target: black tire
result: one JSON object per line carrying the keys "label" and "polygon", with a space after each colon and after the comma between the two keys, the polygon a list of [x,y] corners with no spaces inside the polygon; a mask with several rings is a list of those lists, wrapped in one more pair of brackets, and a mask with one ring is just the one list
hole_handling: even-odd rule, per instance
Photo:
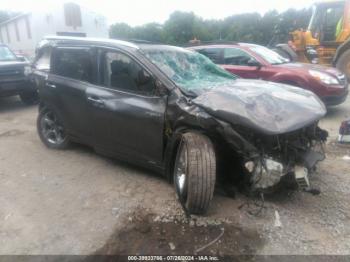
{"label": "black tire", "polygon": [[181,204],[187,214],[205,214],[212,199],[215,185],[216,175],[216,157],[213,145],[209,138],[199,133],[189,132],[182,135],[180,143],[178,147],[174,168],[174,181],[175,189]]}
{"label": "black tire", "polygon": [[341,55],[336,63],[336,68],[346,75],[347,79],[350,80],[350,50],[347,50]]}
{"label": "black tire", "polygon": [[24,92],[19,95],[23,103],[27,105],[33,105],[38,104],[39,100],[38,92],[35,90],[31,91]]}
{"label": "black tire", "polygon": [[48,147],[54,149],[67,149],[70,145],[70,141],[64,127],[62,123],[57,116],[53,111],[47,108],[44,108],[39,111],[39,114],[37,120],[37,131],[42,142]]}

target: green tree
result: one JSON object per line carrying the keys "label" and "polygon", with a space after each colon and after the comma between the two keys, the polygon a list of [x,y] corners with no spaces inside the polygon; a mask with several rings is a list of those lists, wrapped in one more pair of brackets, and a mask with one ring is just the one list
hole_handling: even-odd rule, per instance
{"label": "green tree", "polygon": [[259,37],[260,33],[258,28],[261,18],[260,14],[256,13],[249,13],[247,14],[241,14],[228,17],[223,20],[223,30],[222,30],[225,40],[245,42],[259,42]]}
{"label": "green tree", "polygon": [[188,12],[175,11],[175,12],[171,14],[169,18],[165,23],[163,28],[164,30],[164,39],[167,43],[174,44],[179,44],[186,43],[195,37],[194,30],[194,25],[196,17],[193,12],[188,13]]}
{"label": "green tree", "polygon": [[306,28],[311,15],[311,9],[306,9],[298,10],[291,9],[279,14],[276,10],[271,10],[262,16],[258,13],[249,13],[233,15],[221,20],[213,19],[207,20],[197,16],[192,12],[188,12],[176,11],[172,13],[163,25],[155,23],[151,23],[135,27],[131,27],[124,23],[117,23],[111,26],[110,31],[110,37],[121,39],[139,39],[178,45],[182,45],[187,43],[194,38],[204,41],[209,41],[224,40],[256,43],[266,45],[273,40],[277,43],[287,42],[290,31],[302,28]]}
{"label": "green tree", "polygon": [[135,27],[134,30],[133,37],[134,39],[151,41],[154,42],[163,42],[163,30],[162,25],[161,25],[157,23],[149,23],[142,26]]}
{"label": "green tree", "polygon": [[132,27],[125,23],[117,23],[110,26],[109,34],[111,38],[120,39],[129,39],[133,38],[134,30]]}

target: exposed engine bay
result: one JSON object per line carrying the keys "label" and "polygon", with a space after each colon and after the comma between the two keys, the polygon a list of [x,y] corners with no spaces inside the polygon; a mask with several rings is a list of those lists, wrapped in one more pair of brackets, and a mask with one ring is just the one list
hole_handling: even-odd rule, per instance
{"label": "exposed engine bay", "polygon": [[325,156],[323,149],[323,145],[326,140],[328,135],[326,131],[320,129],[316,123],[312,125],[293,132],[280,135],[267,136],[257,135],[252,135],[248,140],[253,142],[260,153],[257,157],[249,161],[245,162],[244,166],[250,176],[251,187],[253,191],[265,191],[273,187],[281,181],[281,178],[287,175],[293,175],[300,189],[308,189],[310,185],[308,177],[315,170],[317,162],[324,160]]}

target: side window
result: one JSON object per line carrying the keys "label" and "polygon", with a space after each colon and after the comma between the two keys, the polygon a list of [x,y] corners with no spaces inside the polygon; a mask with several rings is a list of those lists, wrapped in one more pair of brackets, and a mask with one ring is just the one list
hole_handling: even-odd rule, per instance
{"label": "side window", "polygon": [[155,90],[155,86],[153,78],[136,62],[128,56],[120,52],[114,51],[107,51],[102,53],[102,61],[101,67],[102,81],[103,85],[109,88],[126,91],[134,92],[144,94],[154,94]]}
{"label": "side window", "polygon": [[236,48],[225,48],[224,53],[224,64],[229,65],[234,65],[249,66],[248,61],[252,61],[250,60],[256,61],[256,60],[244,51]]}
{"label": "side window", "polygon": [[335,39],[340,33],[343,28],[342,29],[343,23],[343,14],[344,6],[337,6],[339,7],[335,7],[327,8],[325,13],[324,24],[324,32],[323,39],[321,40],[328,41],[334,41]]}
{"label": "side window", "polygon": [[52,73],[62,76],[82,81],[91,82],[92,79],[93,69],[91,53],[89,49],[79,48],[56,48],[54,59],[55,57]]}
{"label": "side window", "polygon": [[53,50],[49,47],[47,47],[40,51],[39,57],[37,59],[34,64],[34,66],[37,70],[48,71],[50,70],[50,66],[51,50]]}
{"label": "side window", "polygon": [[204,49],[196,50],[200,53],[208,57],[214,63],[219,64],[223,64],[222,57],[222,48],[208,48]]}

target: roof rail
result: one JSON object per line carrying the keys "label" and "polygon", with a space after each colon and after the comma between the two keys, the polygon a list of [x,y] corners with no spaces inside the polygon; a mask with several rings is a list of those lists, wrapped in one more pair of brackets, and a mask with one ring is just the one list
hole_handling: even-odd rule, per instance
{"label": "roof rail", "polygon": [[165,43],[154,41],[145,40],[141,39],[126,39],[128,40],[124,40],[132,43],[141,44],[151,44],[166,45]]}
{"label": "roof rail", "polygon": [[49,35],[42,38],[45,40],[60,40],[65,41],[63,40],[72,41],[91,42],[103,42],[107,43],[116,44],[122,45],[139,49],[139,47],[133,43],[129,41],[120,40],[107,38],[96,38],[84,37],[64,36]]}
{"label": "roof rail", "polygon": [[199,40],[192,43],[190,42],[184,45],[186,47],[196,46],[205,45],[214,45],[225,44],[238,45],[239,43],[235,41],[221,40],[204,41],[201,41]]}

